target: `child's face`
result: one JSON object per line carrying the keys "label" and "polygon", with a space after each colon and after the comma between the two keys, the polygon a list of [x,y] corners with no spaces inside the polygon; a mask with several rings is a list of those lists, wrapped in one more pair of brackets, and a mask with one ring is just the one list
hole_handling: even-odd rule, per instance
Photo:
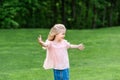
{"label": "child's face", "polygon": [[64,32],[57,34],[56,37],[59,41],[60,40],[64,39],[65,35],[65,32]]}

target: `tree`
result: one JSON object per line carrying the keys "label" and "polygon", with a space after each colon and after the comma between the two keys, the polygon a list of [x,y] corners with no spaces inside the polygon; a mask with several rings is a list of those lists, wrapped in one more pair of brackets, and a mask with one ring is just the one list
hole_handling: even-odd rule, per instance
{"label": "tree", "polygon": [[120,1],[118,0],[67,0],[69,1],[61,0],[46,0],[48,1],[42,0],[4,0],[0,0],[0,28],[49,28],[55,24],[57,23],[61,23],[65,24],[67,28],[72,29],[82,29],[87,28],[92,29],[105,27],[110,26],[116,26],[120,25],[119,20],[120,22]]}

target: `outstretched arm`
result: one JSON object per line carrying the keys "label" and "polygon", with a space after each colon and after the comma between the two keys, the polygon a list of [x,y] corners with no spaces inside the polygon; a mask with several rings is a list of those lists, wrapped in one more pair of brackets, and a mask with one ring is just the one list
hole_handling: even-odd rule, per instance
{"label": "outstretched arm", "polygon": [[71,43],[70,48],[77,48],[81,50],[83,50],[85,48],[83,44],[76,45],[72,44]]}
{"label": "outstretched arm", "polygon": [[42,40],[41,34],[38,38],[38,41],[41,46],[45,47],[49,46]]}

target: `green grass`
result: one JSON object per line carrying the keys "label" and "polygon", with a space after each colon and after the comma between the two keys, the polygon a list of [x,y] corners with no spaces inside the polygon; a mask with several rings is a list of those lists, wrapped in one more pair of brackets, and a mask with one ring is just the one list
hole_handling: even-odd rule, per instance
{"label": "green grass", "polygon": [[[68,30],[66,34],[66,39],[71,43],[77,44],[82,42],[85,46],[86,47],[84,51],[80,51],[76,49],[70,49],[69,51],[70,65],[70,76],[71,80],[120,80],[120,57],[119,59],[120,53],[120,27],[116,27],[112,28],[107,28],[95,30]],[[45,52],[39,45],[37,41],[37,36],[38,38],[39,34],[43,35],[43,39],[45,40],[49,31],[50,30],[42,29],[24,29],[6,30],[2,29],[1,31],[0,29],[0,80],[53,80],[53,74],[52,70],[44,70],[42,66],[45,58]]]}

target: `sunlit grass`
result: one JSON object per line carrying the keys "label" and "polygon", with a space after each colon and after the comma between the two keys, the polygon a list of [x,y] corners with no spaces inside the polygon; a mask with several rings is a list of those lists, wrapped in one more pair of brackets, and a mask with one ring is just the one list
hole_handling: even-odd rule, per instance
{"label": "sunlit grass", "polygon": [[[120,53],[120,46],[119,48],[120,42],[120,30],[119,26],[114,28],[109,28],[94,30],[67,30],[66,37],[67,40],[71,43],[77,44],[82,43],[86,46],[84,51],[80,51],[76,49],[70,49],[69,51],[70,65],[70,76],[71,80],[120,80],[120,57],[119,59]],[[14,30],[0,30],[0,80],[53,80],[53,74],[52,70],[44,70],[42,66],[45,56],[45,50],[43,50],[40,46],[37,41],[37,37],[41,34],[44,41],[47,37],[47,33],[48,35],[49,30],[43,29],[16,29]]]}

